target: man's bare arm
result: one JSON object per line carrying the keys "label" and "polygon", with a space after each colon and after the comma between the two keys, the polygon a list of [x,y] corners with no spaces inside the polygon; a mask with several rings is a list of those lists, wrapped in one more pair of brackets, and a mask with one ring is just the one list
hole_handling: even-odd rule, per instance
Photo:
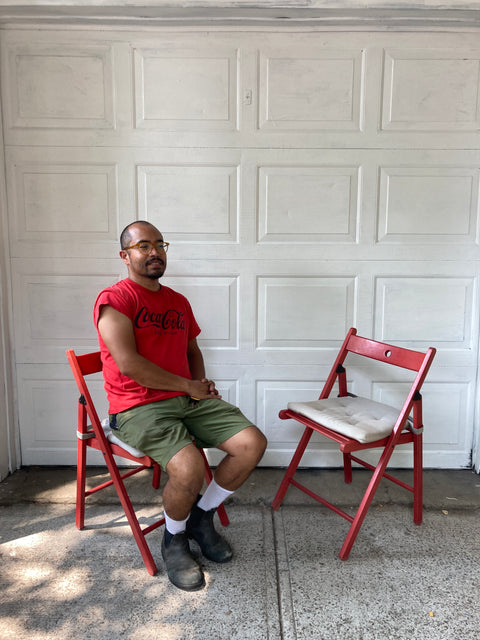
{"label": "man's bare arm", "polygon": [[208,383],[209,389],[210,397],[214,397],[221,398],[217,390],[213,381],[209,380],[205,377],[205,367],[202,353],[195,338],[189,341],[187,349],[187,357],[192,378]]}
{"label": "man's bare arm", "polygon": [[[196,378],[192,380],[171,373],[163,369],[139,354],[137,350],[132,323],[126,316],[106,304],[101,310],[98,322],[98,330],[107,348],[111,354],[121,373],[143,386],[154,389],[160,389],[168,391],[180,391],[196,398],[203,399],[212,397],[208,381]],[[192,377],[202,371],[192,371]],[[203,369],[203,379],[205,374]]]}
{"label": "man's bare arm", "polygon": [[188,342],[187,351],[187,357],[190,371],[192,378],[201,380],[201,379],[205,378],[205,368],[204,363],[203,356],[196,340],[197,339],[193,339]]}

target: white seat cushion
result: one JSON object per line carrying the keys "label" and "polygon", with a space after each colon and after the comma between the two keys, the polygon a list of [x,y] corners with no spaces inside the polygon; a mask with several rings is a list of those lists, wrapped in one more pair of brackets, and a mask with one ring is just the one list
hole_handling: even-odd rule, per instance
{"label": "white seat cushion", "polygon": [[110,442],[119,446],[132,455],[136,457],[143,457],[146,455],[139,450],[127,444],[118,438],[110,427],[108,417],[101,422],[101,425],[104,431],[105,435]]}
{"label": "white seat cushion", "polygon": [[366,398],[346,396],[338,398],[331,398],[307,402],[288,402],[288,408],[332,430],[363,443],[367,443],[384,438],[390,434],[398,418],[400,411],[388,405],[376,402]]}

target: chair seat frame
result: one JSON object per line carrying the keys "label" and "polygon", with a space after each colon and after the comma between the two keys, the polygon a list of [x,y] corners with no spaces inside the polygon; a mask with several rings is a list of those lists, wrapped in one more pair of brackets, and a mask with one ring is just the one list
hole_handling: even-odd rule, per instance
{"label": "chair seat frame", "polygon": [[[91,397],[85,377],[102,371],[100,352],[77,355],[72,348],[66,352],[80,395],[78,401],[77,444],[76,518],[76,527],[81,530],[85,525],[85,504],[86,498],[110,486],[114,486],[149,575],[156,575],[158,569],[146,540],[145,536],[165,523],[165,518],[161,517],[147,527],[141,527],[125,485],[124,480],[147,469],[153,469],[152,484],[154,489],[160,488],[161,466],[149,456],[136,457],[119,445],[111,442],[107,439]],[[87,452],[88,448],[97,450],[102,453],[111,479],[87,489],[86,480]],[[125,472],[121,472],[113,456],[118,456],[137,465]],[[203,448],[198,448],[205,462],[205,478],[208,485],[212,481],[213,475]],[[216,509],[222,526],[227,526],[230,522],[223,503]]]}
{"label": "chair seat frame", "polygon": [[[312,420],[294,411],[287,409],[279,411],[280,419],[293,419],[304,425],[305,429],[272,503],[272,508],[278,511],[290,485],[294,486],[351,523],[349,530],[339,553],[339,557],[343,560],[347,559],[380,483],[383,477],[413,493],[413,515],[414,523],[420,525],[422,521],[423,505],[423,429],[421,388],[436,352],[431,346],[426,353],[419,352],[360,337],[355,328],[351,328],[347,334],[319,398],[324,399],[329,397],[336,382],[338,383],[338,398],[353,394],[348,393],[346,371],[344,364],[348,354],[352,353],[418,372],[390,435],[373,442],[361,443]],[[352,462],[357,463],[373,472],[360,504],[354,516],[349,514],[293,478],[311,437],[314,432],[320,433],[338,444],[343,456],[344,480],[347,484],[352,482]],[[407,483],[391,474],[386,472],[387,466],[396,447],[403,444],[413,444],[413,484]],[[355,455],[354,452],[377,448],[382,449],[377,465],[373,465]],[[409,419],[411,413],[414,419]]]}

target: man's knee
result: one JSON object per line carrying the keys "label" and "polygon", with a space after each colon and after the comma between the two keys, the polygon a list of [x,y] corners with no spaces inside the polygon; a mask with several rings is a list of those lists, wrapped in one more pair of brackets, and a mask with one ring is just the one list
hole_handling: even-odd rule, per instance
{"label": "man's knee", "polygon": [[256,426],[252,426],[249,430],[247,436],[250,439],[252,447],[263,455],[267,446],[267,441],[266,437]]}
{"label": "man's knee", "polygon": [[262,457],[267,445],[267,440],[263,433],[255,426],[253,425],[244,429],[230,438],[219,447],[232,455],[241,455],[255,458],[259,460]]}
{"label": "man's knee", "polygon": [[205,470],[204,458],[193,443],[183,448],[172,457],[166,466],[166,469],[169,479],[177,485],[187,488],[202,484]]}
{"label": "man's knee", "polygon": [[256,427],[255,426],[256,437],[255,435],[256,441],[256,445],[258,453],[260,458],[262,457],[265,451],[268,444],[268,442],[266,436]]}

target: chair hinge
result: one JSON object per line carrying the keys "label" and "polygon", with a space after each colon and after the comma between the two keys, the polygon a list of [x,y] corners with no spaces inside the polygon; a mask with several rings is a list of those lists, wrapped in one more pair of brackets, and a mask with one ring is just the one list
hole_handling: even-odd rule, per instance
{"label": "chair hinge", "polygon": [[424,430],[424,426],[422,424],[419,428],[415,428],[411,422],[409,421],[407,421],[407,423],[406,428],[410,431],[415,435],[419,435],[422,434]]}
{"label": "chair hinge", "polygon": [[81,394],[78,402],[83,405],[86,406],[87,404],[86,400],[83,394]]}
{"label": "chair hinge", "polygon": [[345,373],[346,371],[342,364],[339,364],[336,369],[336,373],[338,374]]}
{"label": "chair hinge", "polygon": [[92,431],[90,431],[83,433],[77,430],[77,438],[80,440],[87,440],[95,437],[95,433]]}

